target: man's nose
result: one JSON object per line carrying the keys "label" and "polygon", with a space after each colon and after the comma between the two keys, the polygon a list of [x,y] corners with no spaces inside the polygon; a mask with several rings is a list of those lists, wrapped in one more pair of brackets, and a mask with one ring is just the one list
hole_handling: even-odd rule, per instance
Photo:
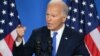
{"label": "man's nose", "polygon": [[47,16],[47,21],[51,21],[52,20],[51,16]]}

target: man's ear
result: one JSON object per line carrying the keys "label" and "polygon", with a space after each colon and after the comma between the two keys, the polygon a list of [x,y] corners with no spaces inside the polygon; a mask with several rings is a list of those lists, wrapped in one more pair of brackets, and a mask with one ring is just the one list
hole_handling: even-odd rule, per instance
{"label": "man's ear", "polygon": [[65,22],[67,17],[67,16],[64,15],[63,18],[63,22]]}

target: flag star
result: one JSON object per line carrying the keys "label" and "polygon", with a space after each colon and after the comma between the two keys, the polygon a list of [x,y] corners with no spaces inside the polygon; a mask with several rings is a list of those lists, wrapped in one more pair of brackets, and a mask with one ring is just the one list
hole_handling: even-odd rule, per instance
{"label": "flag star", "polygon": [[92,17],[94,15],[91,13],[89,13],[89,16]]}
{"label": "flag star", "polygon": [[17,16],[19,20],[19,18],[21,17]]}
{"label": "flag star", "polygon": [[84,15],[86,13],[83,11],[81,11],[81,14]]}
{"label": "flag star", "polygon": [[73,11],[74,11],[75,14],[77,11],[76,7]]}
{"label": "flag star", "polygon": [[73,9],[71,8],[73,7],[69,7],[69,10]]}
{"label": "flag star", "polygon": [[13,22],[9,22],[9,26],[12,26],[13,24]]}
{"label": "flag star", "polygon": [[87,25],[90,26],[91,26],[91,22],[88,22]]}
{"label": "flag star", "polygon": [[7,5],[7,1],[4,1],[3,4],[6,5]]}
{"label": "flag star", "polygon": [[82,20],[80,20],[80,23],[83,24],[85,22]]}
{"label": "flag star", "polygon": [[70,19],[70,16],[68,14],[67,19]]}
{"label": "flag star", "polygon": [[14,15],[13,11],[12,13],[11,11],[10,16],[13,17]]}
{"label": "flag star", "polygon": [[84,7],[86,4],[86,2],[84,1],[82,3]]}
{"label": "flag star", "polygon": [[75,0],[75,3],[78,3],[78,0]]}
{"label": "flag star", "polygon": [[95,6],[92,4],[90,4],[90,8],[93,8]]}
{"label": "flag star", "polygon": [[5,20],[2,20],[0,21],[3,25],[5,22]]}
{"label": "flag star", "polygon": [[67,27],[70,27],[68,26],[70,25],[66,24]]}
{"label": "flag star", "polygon": [[2,29],[0,29],[0,34],[4,33],[4,30]]}
{"label": "flag star", "polygon": [[72,26],[71,29],[75,29],[76,28]]}
{"label": "flag star", "polygon": [[11,3],[11,7],[15,7],[15,4],[13,3]]}
{"label": "flag star", "polygon": [[2,10],[2,14],[5,15],[6,14],[6,10]]}
{"label": "flag star", "polygon": [[97,16],[97,19],[99,19],[99,16]]}
{"label": "flag star", "polygon": [[83,33],[83,29],[79,29],[79,32],[82,33]]}
{"label": "flag star", "polygon": [[74,23],[76,20],[76,18],[73,17],[72,20]]}

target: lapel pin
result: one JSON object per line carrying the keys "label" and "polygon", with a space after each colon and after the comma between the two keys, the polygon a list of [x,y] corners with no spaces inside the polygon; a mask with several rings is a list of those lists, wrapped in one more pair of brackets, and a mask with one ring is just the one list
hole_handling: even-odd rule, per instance
{"label": "lapel pin", "polygon": [[67,40],[69,38],[66,37],[65,39]]}

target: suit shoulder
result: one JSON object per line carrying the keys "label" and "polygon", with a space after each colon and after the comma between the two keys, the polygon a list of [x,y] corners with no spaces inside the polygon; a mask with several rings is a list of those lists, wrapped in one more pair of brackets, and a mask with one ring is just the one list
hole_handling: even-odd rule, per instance
{"label": "suit shoulder", "polygon": [[68,27],[66,27],[66,32],[70,35],[78,38],[79,37],[83,38],[83,34],[80,33]]}
{"label": "suit shoulder", "polygon": [[37,33],[41,33],[47,31],[48,30],[46,26],[44,26],[39,28],[38,28],[32,31],[33,32]]}

